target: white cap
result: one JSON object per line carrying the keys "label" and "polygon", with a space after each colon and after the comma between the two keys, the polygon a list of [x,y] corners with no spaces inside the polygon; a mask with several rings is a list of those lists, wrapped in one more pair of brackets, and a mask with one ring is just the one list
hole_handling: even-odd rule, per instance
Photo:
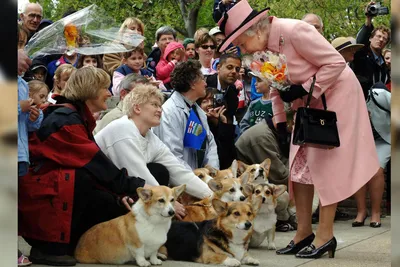
{"label": "white cap", "polygon": [[209,31],[209,35],[212,36],[219,33],[223,33],[222,32],[219,27],[220,26],[217,26],[213,28]]}

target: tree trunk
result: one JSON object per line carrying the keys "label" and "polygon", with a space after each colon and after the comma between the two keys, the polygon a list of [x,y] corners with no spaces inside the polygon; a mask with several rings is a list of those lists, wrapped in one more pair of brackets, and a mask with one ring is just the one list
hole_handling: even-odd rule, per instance
{"label": "tree trunk", "polygon": [[195,8],[189,11],[188,17],[186,21],[185,22],[185,26],[188,33],[188,35],[187,37],[193,38],[195,31],[196,33],[198,14],[199,12],[199,8]]}

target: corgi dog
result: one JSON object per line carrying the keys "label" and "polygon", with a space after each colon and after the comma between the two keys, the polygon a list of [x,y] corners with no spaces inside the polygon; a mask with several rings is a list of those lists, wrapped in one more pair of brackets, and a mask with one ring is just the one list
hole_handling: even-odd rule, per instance
{"label": "corgi dog", "polygon": [[240,161],[238,161],[238,168],[240,175],[241,173],[240,177],[243,181],[244,178],[249,183],[261,184],[262,183],[268,183],[268,177],[270,170],[271,164],[271,160],[268,158],[261,162],[263,163],[257,164],[248,165]]}
{"label": "corgi dog", "polygon": [[194,174],[202,180],[203,182],[207,183],[209,183],[207,182],[214,178],[211,176],[211,172],[210,170],[214,168],[210,167],[212,166],[206,165],[206,167],[202,168],[200,168],[193,170]]}
{"label": "corgi dog", "polygon": [[164,186],[155,186],[150,189],[138,188],[137,193],[140,199],[132,206],[132,210],[125,215],[116,218],[96,225],[83,234],[79,241],[75,251],[75,258],[81,263],[113,264],[118,265],[123,264],[129,261],[136,260],[137,265],[142,266],[159,265],[163,262],[157,258],[158,249],[167,241],[167,234],[171,225],[171,219],[175,215],[174,202],[184,191],[187,185],[182,185],[177,187],[171,188]]}
{"label": "corgi dog", "polygon": [[185,205],[186,216],[182,219],[182,221],[191,222],[198,222],[206,220],[210,220],[216,218],[217,214],[215,210],[212,205],[212,198],[210,197],[194,203],[193,204]]}
{"label": "corgi dog", "polygon": [[[205,166],[207,167],[202,168],[198,168],[192,171],[199,179],[206,183],[212,179],[213,179],[210,174],[210,169],[212,169],[213,168],[208,165]],[[197,202],[201,201],[202,200],[195,197],[184,192],[180,197],[178,200],[179,202],[180,203],[185,206],[187,205],[191,205]]]}
{"label": "corgi dog", "polygon": [[221,179],[233,178],[237,178],[238,165],[238,161],[236,160],[234,160],[229,168],[222,170],[218,170],[208,165],[204,166],[209,170],[210,174],[210,176],[214,179],[220,180]]}
{"label": "corgi dog", "polygon": [[208,185],[210,189],[214,192],[213,198],[217,198],[225,202],[239,201],[243,201],[247,198],[246,197],[243,193],[244,189],[242,185],[242,180],[237,178],[228,178],[220,180],[213,179],[208,182]]}
{"label": "corgi dog", "polygon": [[255,265],[259,265],[259,261],[251,257],[248,252],[248,246],[253,230],[253,221],[261,205],[261,196],[250,202],[233,202],[227,203],[217,199],[213,199],[212,204],[218,215],[216,219],[193,223],[173,221],[167,236],[167,243],[159,250],[164,259],[168,257],[174,260],[183,261],[189,261],[206,264],[222,264],[228,266],[239,266],[242,264]]}
{"label": "corgi dog", "polygon": [[275,238],[275,227],[277,220],[277,216],[275,210],[277,203],[277,198],[284,193],[287,189],[285,185],[277,185],[266,183],[262,184],[258,184],[254,185],[253,192],[250,198],[258,197],[262,197],[262,203],[260,208],[254,221],[253,232],[250,243],[250,247],[259,247],[267,237],[268,243],[268,250],[275,250],[276,248],[274,240]]}

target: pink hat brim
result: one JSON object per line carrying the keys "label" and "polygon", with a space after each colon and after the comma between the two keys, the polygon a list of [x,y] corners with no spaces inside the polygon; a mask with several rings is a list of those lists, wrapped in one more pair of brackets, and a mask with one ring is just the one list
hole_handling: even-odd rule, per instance
{"label": "pink hat brim", "polygon": [[257,22],[262,18],[269,12],[269,8],[267,9],[262,11],[258,14],[252,19],[238,29],[237,29],[227,36],[218,48],[218,52],[223,52],[229,45],[233,41],[243,33],[250,28],[253,24]]}

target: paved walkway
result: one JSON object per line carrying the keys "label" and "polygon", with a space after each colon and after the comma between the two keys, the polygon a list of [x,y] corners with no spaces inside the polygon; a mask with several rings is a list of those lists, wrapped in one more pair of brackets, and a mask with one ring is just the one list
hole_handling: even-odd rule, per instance
{"label": "paved walkway", "polygon": [[[297,266],[312,267],[329,267],[333,266],[344,267],[382,267],[391,266],[391,217],[382,218],[382,227],[376,229],[369,227],[369,217],[366,221],[367,226],[356,228],[351,228],[351,220],[344,222],[335,222],[335,235],[338,241],[338,247],[334,259],[328,259],[327,253],[322,259],[312,260],[306,260],[298,259],[293,256],[277,256],[274,251],[270,251],[263,247],[256,249],[251,249],[250,252],[253,257],[260,260],[260,267],[293,267]],[[277,233],[276,238],[276,246],[279,248],[286,246],[294,235],[294,232]],[[184,262],[167,261],[162,264],[163,267],[194,267],[211,266],[207,265]],[[30,248],[21,237],[19,240],[19,247],[25,255],[29,255]],[[78,264],[78,267],[109,267],[113,265],[96,265]],[[318,225],[313,225],[314,230]],[[32,265],[35,266],[43,266],[41,265]]]}

